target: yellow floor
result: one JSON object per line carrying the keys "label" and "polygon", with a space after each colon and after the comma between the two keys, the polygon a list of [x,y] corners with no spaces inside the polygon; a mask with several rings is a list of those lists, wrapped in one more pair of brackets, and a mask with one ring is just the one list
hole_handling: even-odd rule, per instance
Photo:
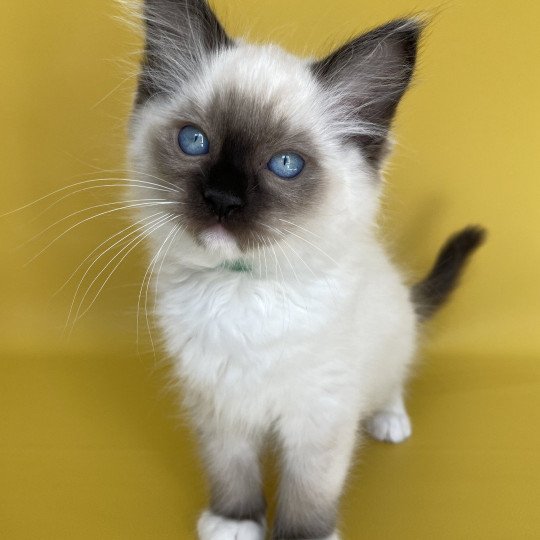
{"label": "yellow floor", "polygon": [[[173,540],[194,538],[194,521],[205,500],[203,481],[189,430],[176,416],[175,395],[164,390],[165,370],[156,370],[154,361],[131,358],[69,357],[55,358],[37,355],[3,358],[0,379],[0,479],[0,538],[10,540],[138,539]],[[538,359],[514,358],[438,358],[425,359],[411,390],[410,409],[414,424],[413,439],[398,447],[368,441],[360,452],[343,503],[343,530],[345,539],[513,539],[540,538],[540,469],[539,465],[540,375]]]}

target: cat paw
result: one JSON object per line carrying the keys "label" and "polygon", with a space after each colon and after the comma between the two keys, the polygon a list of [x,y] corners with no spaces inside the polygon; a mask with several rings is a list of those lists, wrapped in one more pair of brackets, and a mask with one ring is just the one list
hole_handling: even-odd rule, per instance
{"label": "cat paw", "polygon": [[265,536],[265,529],[263,525],[253,521],[239,521],[227,519],[205,510],[199,519],[197,528],[199,540],[264,540]]}
{"label": "cat paw", "polygon": [[[329,536],[319,539],[322,540],[341,540],[339,533],[335,532]],[[317,539],[312,539],[315,540]],[[278,540],[280,540],[279,538]]]}
{"label": "cat paw", "polygon": [[366,429],[371,436],[377,440],[385,442],[396,443],[400,443],[411,436],[412,430],[410,420],[406,412],[384,411],[379,411],[369,418],[365,424]]}

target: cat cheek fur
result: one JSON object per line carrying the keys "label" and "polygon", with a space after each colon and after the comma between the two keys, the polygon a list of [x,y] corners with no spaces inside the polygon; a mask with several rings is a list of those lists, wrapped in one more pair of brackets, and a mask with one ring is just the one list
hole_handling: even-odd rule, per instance
{"label": "cat cheek fur", "polygon": [[[321,188],[306,212],[300,201],[285,212],[277,207],[266,218],[274,230],[259,234],[257,241],[237,248],[248,271],[237,272],[223,266],[228,254],[207,250],[190,230],[189,213],[184,207],[189,173],[170,173],[164,185],[175,187],[177,222],[157,227],[150,235],[151,255],[159,260],[156,313],[177,378],[182,381],[186,407],[197,431],[211,490],[210,509],[201,516],[198,529],[201,540],[232,539],[255,540],[264,537],[265,509],[258,458],[269,435],[277,442],[281,457],[282,477],[273,539],[337,539],[337,506],[363,421],[378,438],[398,443],[409,435],[402,394],[415,350],[417,322],[409,291],[376,238],[374,221],[379,206],[381,145],[386,138],[392,114],[411,77],[413,57],[404,72],[399,35],[407,35],[408,52],[420,29],[415,21],[400,21],[318,65],[291,56],[275,46],[258,47],[229,40],[205,2],[193,0],[154,0],[146,2],[147,50],[130,131],[129,160],[142,181],[149,176],[160,179],[173,167],[153,145],[179,115],[194,114],[212,125],[211,105],[222,91],[241,92],[260,105],[260,134],[247,121],[245,130],[256,141],[264,138],[264,127],[280,121],[315,142]],[[383,89],[373,90],[379,107],[372,107],[373,94],[365,103],[350,103],[355,94],[363,96],[385,68],[394,86],[385,106]],[[373,57],[376,64],[360,87],[341,77],[357,79]],[[358,111],[377,112],[377,118],[357,116]],[[156,211],[150,207],[140,211],[144,219]],[[354,66],[349,62],[356,54],[360,57]],[[386,57],[393,58],[389,66],[383,66]]]}

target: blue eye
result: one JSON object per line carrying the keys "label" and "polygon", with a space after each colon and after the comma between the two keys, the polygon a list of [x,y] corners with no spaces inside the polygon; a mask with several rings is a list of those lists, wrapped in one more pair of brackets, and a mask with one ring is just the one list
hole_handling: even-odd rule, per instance
{"label": "blue eye", "polygon": [[300,155],[293,153],[281,153],[273,156],[267,164],[268,169],[281,178],[286,179],[293,179],[301,173],[305,165],[304,159]]}
{"label": "blue eye", "polygon": [[197,128],[192,126],[185,126],[179,133],[178,138],[178,142],[181,149],[185,154],[195,156],[208,154],[209,150],[209,142],[207,137],[204,132]]}

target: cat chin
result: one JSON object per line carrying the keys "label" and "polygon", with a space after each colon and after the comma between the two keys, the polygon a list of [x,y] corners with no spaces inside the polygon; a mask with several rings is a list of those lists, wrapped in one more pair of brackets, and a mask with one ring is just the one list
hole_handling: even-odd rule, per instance
{"label": "cat chin", "polygon": [[233,259],[241,256],[241,252],[239,248],[236,240],[233,235],[229,232],[220,224],[217,224],[210,227],[200,234],[200,241],[206,250],[213,254],[218,256],[224,260]]}

